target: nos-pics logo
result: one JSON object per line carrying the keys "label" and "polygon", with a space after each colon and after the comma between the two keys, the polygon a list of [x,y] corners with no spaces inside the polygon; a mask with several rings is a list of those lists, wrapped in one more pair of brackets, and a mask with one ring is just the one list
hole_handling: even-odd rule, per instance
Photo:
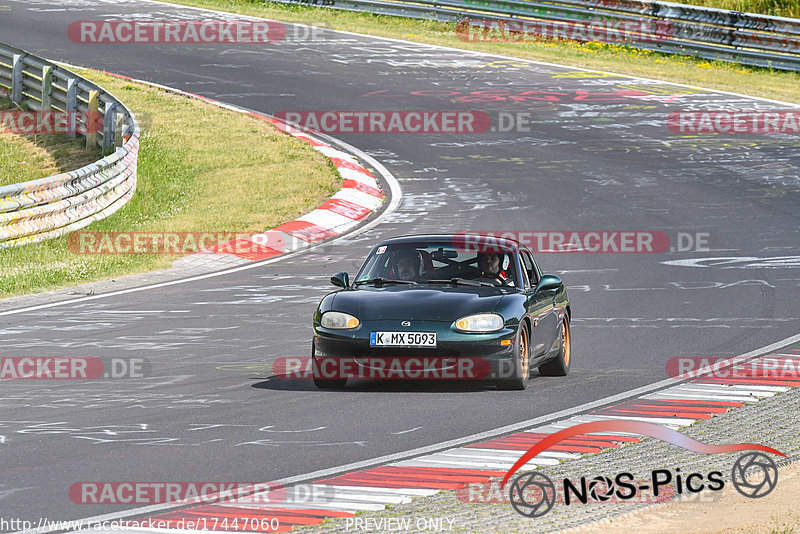
{"label": "nos-pics logo", "polygon": [[[598,421],[574,426],[555,433],[536,444],[513,465],[502,482],[504,484],[524,465],[541,452],[561,441],[577,435],[601,432],[627,432],[653,437],[699,453],[718,454],[744,450],[748,451],[737,459],[731,470],[731,482],[738,492],[749,498],[759,498],[768,495],[777,484],[777,464],[768,456],[758,450],[785,457],[781,452],[763,445],[753,444],[710,445],[697,441],[674,430],[652,423],[628,421]],[[613,477],[599,476],[588,480],[583,476],[576,482],[564,479],[560,485],[561,494],[564,504],[603,502],[615,498],[623,501],[634,498],[642,491],[651,490],[655,496],[666,490],[680,494],[722,490],[725,485],[722,471],[712,471],[708,473],[681,473],[677,467],[674,472],[664,469],[653,470],[649,479],[636,484],[632,473],[622,472]],[[509,494],[511,505],[519,514],[532,518],[541,517],[551,510],[559,495],[559,488],[543,473],[532,471],[519,474],[511,483]]]}

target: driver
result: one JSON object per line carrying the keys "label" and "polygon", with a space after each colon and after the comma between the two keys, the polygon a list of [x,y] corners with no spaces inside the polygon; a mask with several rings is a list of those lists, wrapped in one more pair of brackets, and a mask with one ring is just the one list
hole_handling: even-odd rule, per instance
{"label": "driver", "polygon": [[413,249],[401,249],[396,253],[394,261],[394,277],[401,280],[415,281],[419,281],[420,263],[420,258],[418,252]]}
{"label": "driver", "polygon": [[480,272],[479,277],[500,281],[504,283],[507,278],[507,274],[505,271],[501,271],[501,255],[493,252],[488,252],[484,253],[479,253],[477,256],[478,267]]}

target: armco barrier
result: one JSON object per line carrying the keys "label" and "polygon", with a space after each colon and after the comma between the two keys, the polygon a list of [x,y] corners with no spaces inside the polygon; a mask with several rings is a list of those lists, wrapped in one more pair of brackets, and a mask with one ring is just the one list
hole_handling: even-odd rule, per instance
{"label": "armco barrier", "polygon": [[[490,20],[508,24],[528,21],[566,24],[590,26],[596,23],[607,29],[610,23],[619,22],[622,35],[627,46],[673,54],[679,54],[785,70],[800,71],[800,20],[649,0],[548,0],[544,1],[496,0],[268,0],[288,4],[302,4],[335,9],[454,22],[484,21]],[[654,28],[643,40],[641,33],[628,28],[637,26]]]}
{"label": "armco barrier", "polygon": [[[69,132],[86,131],[87,146],[100,145],[104,155],[115,150],[100,160],[77,170],[27,182],[0,187],[0,249],[55,238],[109,216],[123,206],[132,196],[135,190],[140,130],[136,119],[127,107],[100,87],[64,68],[15,48],[0,44],[0,92],[6,92],[15,105],[27,110],[63,112],[70,125]],[[96,131],[91,124],[102,124]]]}

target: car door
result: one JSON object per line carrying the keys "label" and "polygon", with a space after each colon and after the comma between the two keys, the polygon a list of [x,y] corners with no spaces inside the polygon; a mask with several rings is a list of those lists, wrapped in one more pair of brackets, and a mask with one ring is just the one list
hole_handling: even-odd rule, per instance
{"label": "car door", "polygon": [[544,355],[555,342],[559,333],[558,310],[555,304],[558,290],[542,290],[536,291],[536,286],[541,277],[541,273],[528,251],[521,251],[521,258],[524,270],[527,300],[526,307],[533,326],[531,333],[531,354],[533,358]]}

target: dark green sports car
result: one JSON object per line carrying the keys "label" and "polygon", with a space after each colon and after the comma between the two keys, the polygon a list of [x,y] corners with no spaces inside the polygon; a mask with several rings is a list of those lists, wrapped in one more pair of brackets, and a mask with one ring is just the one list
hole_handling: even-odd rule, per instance
{"label": "dark green sports car", "polygon": [[314,383],[321,388],[343,388],[349,378],[393,379],[485,379],[507,389],[524,389],[527,385],[531,368],[536,366],[542,376],[565,376],[570,368],[570,305],[564,284],[558,276],[543,275],[529,250],[514,240],[485,236],[458,234],[409,236],[388,239],[377,244],[371,251],[352,282],[344,271],[331,277],[331,283],[342,288],[324,296],[314,314],[312,360]]}

